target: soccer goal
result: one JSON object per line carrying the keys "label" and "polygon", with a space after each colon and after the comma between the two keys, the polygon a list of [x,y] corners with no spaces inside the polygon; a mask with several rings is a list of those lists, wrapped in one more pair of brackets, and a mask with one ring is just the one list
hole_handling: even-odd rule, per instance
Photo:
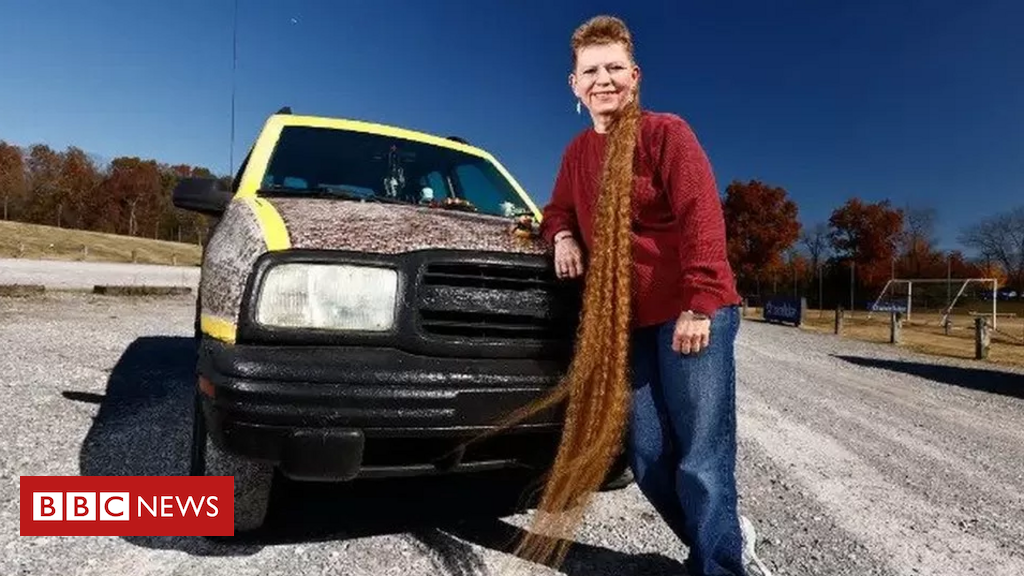
{"label": "soccer goal", "polygon": [[[910,322],[914,308],[922,308],[928,311],[938,311],[940,324],[944,325],[957,304],[964,296],[972,285],[981,285],[985,291],[985,298],[991,298],[991,325],[994,329],[997,325],[997,302],[998,280],[994,278],[978,278],[956,279],[945,278],[899,279],[893,278],[887,282],[872,305],[868,313],[868,319],[875,312],[888,312],[897,311],[902,313],[906,321]],[[916,301],[919,306],[913,306]]]}

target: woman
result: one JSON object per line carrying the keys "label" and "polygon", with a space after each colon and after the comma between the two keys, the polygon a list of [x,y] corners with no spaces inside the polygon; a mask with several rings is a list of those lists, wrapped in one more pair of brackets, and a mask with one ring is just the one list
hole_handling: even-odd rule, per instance
{"label": "woman", "polygon": [[574,138],[565,150],[551,200],[545,208],[540,234],[553,247],[555,271],[560,279],[584,278],[584,307],[575,356],[565,380],[552,396],[528,412],[567,399],[566,422],[560,449],[544,489],[534,526],[518,549],[520,555],[543,561],[564,558],[566,543],[545,539],[544,535],[569,539],[582,516],[585,500],[602,482],[626,437],[634,475],[641,490],[690,551],[687,565],[691,575],[757,575],[769,573],[753,554],[753,527],[738,515],[735,470],[736,437],[734,340],[739,326],[738,305],[740,301],[727,257],[724,221],[711,166],[689,126],[677,116],[643,110],[639,103],[639,69],[635,61],[631,34],[620,19],[600,15],[580,26],[572,37],[574,68],[568,81],[579,103],[588,110],[594,124]]}

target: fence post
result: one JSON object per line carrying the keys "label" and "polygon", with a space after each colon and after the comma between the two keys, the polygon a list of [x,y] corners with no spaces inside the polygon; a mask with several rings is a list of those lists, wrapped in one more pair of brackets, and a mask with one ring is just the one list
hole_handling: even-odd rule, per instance
{"label": "fence post", "polygon": [[991,343],[990,334],[985,317],[977,317],[975,320],[975,359],[979,360],[988,358]]}
{"label": "fence post", "polygon": [[943,324],[945,336],[949,336],[951,332],[952,323],[951,318],[950,316],[947,316]]}
{"label": "fence post", "polygon": [[748,307],[749,305],[747,296],[742,299],[742,318],[746,317],[748,313]]}
{"label": "fence post", "polygon": [[892,311],[890,314],[890,344],[900,344],[902,340],[902,314],[897,311]]}
{"label": "fence post", "polygon": [[839,335],[841,334],[843,326],[843,319],[844,313],[841,305],[836,307],[835,312],[835,317],[834,334]]}

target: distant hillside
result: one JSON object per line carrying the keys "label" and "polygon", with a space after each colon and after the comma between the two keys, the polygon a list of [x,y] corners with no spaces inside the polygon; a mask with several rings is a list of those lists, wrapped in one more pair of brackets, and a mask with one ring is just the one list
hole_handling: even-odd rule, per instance
{"label": "distant hillside", "polygon": [[202,249],[198,245],[118,235],[16,222],[0,221],[0,258],[20,257],[30,259],[78,260],[102,262],[132,262],[132,254],[135,250],[136,262],[150,264],[164,264],[197,265],[201,262]]}

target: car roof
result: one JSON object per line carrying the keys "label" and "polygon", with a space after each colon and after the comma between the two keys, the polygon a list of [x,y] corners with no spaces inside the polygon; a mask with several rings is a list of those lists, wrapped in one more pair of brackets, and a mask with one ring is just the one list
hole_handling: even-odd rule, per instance
{"label": "car roof", "polygon": [[309,114],[293,114],[290,108],[285,107],[269,118],[267,123],[277,120],[285,126],[302,126],[354,131],[395,137],[455,149],[492,160],[496,160],[487,150],[471,144],[464,138],[457,136],[444,136],[390,124],[346,118]]}

